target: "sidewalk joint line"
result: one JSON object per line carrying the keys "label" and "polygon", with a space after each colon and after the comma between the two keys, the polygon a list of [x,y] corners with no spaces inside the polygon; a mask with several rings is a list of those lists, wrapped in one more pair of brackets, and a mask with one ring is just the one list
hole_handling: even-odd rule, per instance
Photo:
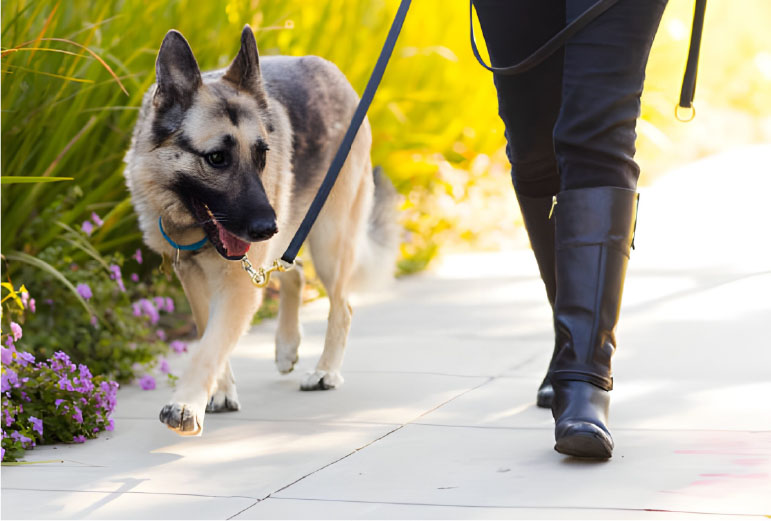
{"label": "sidewalk joint line", "polygon": [[602,507],[570,506],[506,505],[486,505],[452,504],[412,502],[333,499],[289,497],[273,497],[270,499],[283,500],[308,501],[347,503],[376,504],[391,505],[437,507],[472,508],[502,509],[519,510],[525,509],[544,510],[594,510],[640,512],[678,513],[689,514],[721,516],[764,517],[769,517],[765,514],[703,512],[693,511],[646,508]]}
{"label": "sidewalk joint line", "polygon": [[167,492],[132,491],[88,490],[51,489],[39,489],[16,487],[5,487],[4,485],[3,490],[29,491],[38,492],[56,492],[79,493],[90,493],[113,494],[124,495],[122,494],[156,495],[183,496],[187,496],[207,498],[232,499],[248,499],[260,501],[258,497],[235,495],[227,496],[189,493]]}
{"label": "sidewalk joint line", "polygon": [[231,520],[255,506],[261,502],[261,500],[260,499],[256,499],[256,501],[252,504],[227,518],[227,520]]}
{"label": "sidewalk joint line", "polygon": [[429,410],[422,413],[413,419],[380,436],[360,447],[355,449],[347,454],[321,467],[270,493],[262,499],[263,501],[303,480],[308,477],[321,471],[355,454],[381,440],[402,429],[406,426],[413,423],[417,420],[449,403],[454,400],[487,384],[493,381],[496,377],[489,377],[483,382],[473,387],[469,388],[437,405]]}

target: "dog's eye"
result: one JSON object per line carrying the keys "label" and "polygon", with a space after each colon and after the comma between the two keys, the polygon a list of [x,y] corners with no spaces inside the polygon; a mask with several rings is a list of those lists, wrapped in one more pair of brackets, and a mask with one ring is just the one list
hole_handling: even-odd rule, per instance
{"label": "dog's eye", "polygon": [[227,153],[222,151],[217,151],[210,153],[205,156],[206,161],[214,168],[223,168],[229,166],[229,157]]}

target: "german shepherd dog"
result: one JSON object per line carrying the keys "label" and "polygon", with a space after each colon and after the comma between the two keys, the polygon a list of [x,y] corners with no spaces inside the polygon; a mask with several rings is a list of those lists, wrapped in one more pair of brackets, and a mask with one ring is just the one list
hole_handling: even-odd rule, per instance
{"label": "german shepherd dog", "polygon": [[[254,286],[238,260],[246,255],[253,266],[265,266],[282,254],[305,214],[338,147],[358,103],[358,95],[334,64],[315,56],[259,58],[254,36],[248,24],[242,32],[239,52],[227,69],[201,73],[190,46],[179,32],[169,30],[162,43],[156,60],[156,82],[145,95],[126,158],[125,175],[146,245],[171,258],[191,307],[200,339],[169,403],[160,411],[160,420],[180,435],[201,435],[205,413],[240,409],[229,355],[260,305],[263,293]],[[315,371],[302,378],[302,390],[327,390],[342,385],[341,365],[352,316],[349,296],[354,287],[392,275],[398,241],[394,188],[378,170],[373,171],[370,158],[371,130],[365,119],[335,185],[307,239],[315,269],[327,291],[330,305],[324,349]],[[279,274],[280,298],[274,360],[280,373],[289,373],[297,362],[301,333],[298,317],[304,278],[299,266]],[[184,245],[208,238],[207,244],[197,251],[176,250],[163,236],[160,227],[175,243]]]}

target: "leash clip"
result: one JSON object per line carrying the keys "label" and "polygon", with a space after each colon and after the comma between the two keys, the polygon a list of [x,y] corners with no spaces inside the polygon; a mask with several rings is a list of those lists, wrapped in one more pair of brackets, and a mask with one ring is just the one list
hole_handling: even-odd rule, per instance
{"label": "leash clip", "polygon": [[262,288],[268,285],[270,278],[272,272],[284,272],[292,269],[294,265],[287,262],[281,259],[275,259],[269,268],[260,267],[255,269],[245,254],[241,261],[242,268],[249,276],[253,284],[257,287]]}

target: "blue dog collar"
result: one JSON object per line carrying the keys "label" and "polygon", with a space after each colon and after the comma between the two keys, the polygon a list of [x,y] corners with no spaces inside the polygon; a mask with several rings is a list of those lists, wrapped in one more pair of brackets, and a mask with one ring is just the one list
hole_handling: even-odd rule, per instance
{"label": "blue dog collar", "polygon": [[159,216],[158,224],[161,233],[165,240],[174,248],[179,250],[192,251],[201,249],[208,241],[208,237],[205,237],[199,241],[192,244],[186,245],[181,245],[173,241],[166,233],[163,228],[162,223],[162,217]]}

